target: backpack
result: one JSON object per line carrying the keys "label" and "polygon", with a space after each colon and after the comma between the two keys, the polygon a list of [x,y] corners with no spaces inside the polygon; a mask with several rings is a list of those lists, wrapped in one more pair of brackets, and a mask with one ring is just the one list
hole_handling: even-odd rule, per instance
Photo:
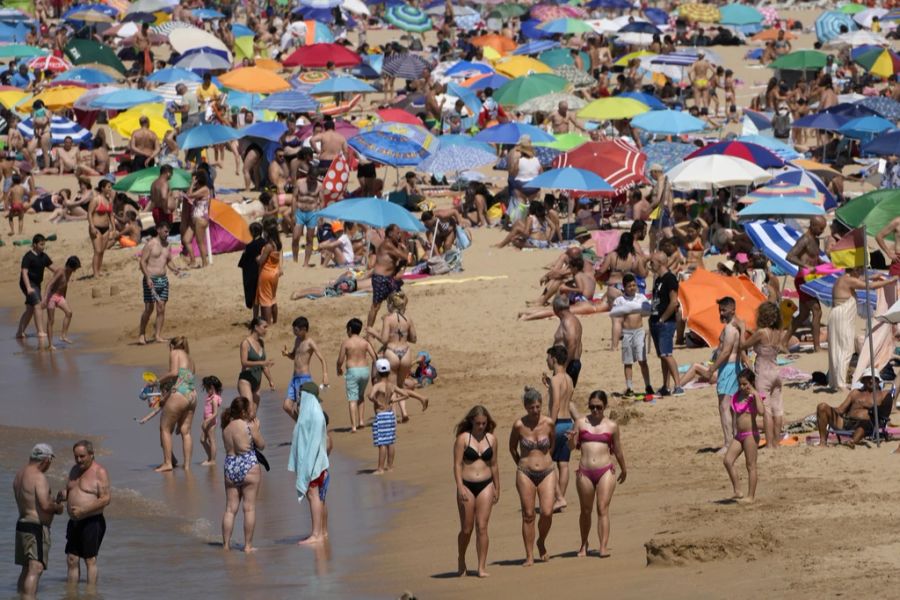
{"label": "backpack", "polygon": [[772,121],[773,130],[775,138],[784,139],[789,138],[790,134],[791,118],[787,115],[776,114]]}

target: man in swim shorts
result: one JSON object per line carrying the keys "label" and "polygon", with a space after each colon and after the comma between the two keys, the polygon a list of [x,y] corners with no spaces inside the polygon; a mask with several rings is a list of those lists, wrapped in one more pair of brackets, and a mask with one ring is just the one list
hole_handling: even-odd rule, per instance
{"label": "man in swim shorts", "polygon": [[391,224],[385,230],[385,238],[377,250],[372,276],[373,301],[367,319],[367,327],[373,326],[381,305],[392,292],[400,290],[404,282],[396,277],[402,268],[406,266],[408,258],[408,253],[403,241],[403,233],[397,225]]}
{"label": "man in swim shorts", "polygon": [[364,401],[366,388],[371,376],[371,364],[378,358],[371,344],[359,335],[362,330],[362,321],[356,317],[348,321],[346,327],[347,337],[342,343],[340,348],[337,363],[337,372],[339,376],[345,373],[346,394],[350,411],[351,433],[355,433],[358,427],[364,426],[365,420],[365,405]]}
{"label": "man in swim shorts", "polygon": [[305,179],[298,178],[294,187],[293,204],[294,225],[292,233],[292,245],[293,259],[295,263],[299,261],[299,245],[305,229],[304,267],[311,267],[310,262],[318,219],[317,213],[322,207],[324,186],[320,185],[318,178],[318,171],[316,167],[310,165]]}
{"label": "man in swim shorts", "polygon": [[719,338],[719,342],[715,355],[716,359],[711,369],[713,373],[710,383],[715,384],[718,398],[720,418],[723,431],[724,441],[723,450],[729,446],[733,437],[733,428],[731,408],[731,398],[739,390],[738,375],[742,368],[740,361],[740,338],[739,331],[734,322],[735,317],[736,305],[734,298],[727,296],[717,300],[720,320],[725,326]]}
{"label": "man in swim shorts", "polygon": [[162,220],[157,226],[157,237],[150,239],[144,247],[140,260],[140,267],[142,274],[142,286],[144,309],[140,319],[139,336],[138,344],[147,344],[145,333],[151,315],[156,311],[156,319],[154,336],[150,341],[162,341],[161,334],[165,318],[165,308],[169,293],[169,283],[167,275],[167,268],[179,275],[180,271],[174,264],[172,255],[168,244],[169,224]]}
{"label": "man in swim shorts", "polygon": [[91,586],[95,585],[98,577],[97,558],[106,530],[106,522],[102,512],[111,501],[109,477],[106,469],[95,461],[93,445],[89,440],[80,440],[73,447],[73,453],[76,464],[69,473],[66,497],[70,519],[68,523],[66,535],[66,550],[68,571],[67,582],[71,585],[77,585],[80,578],[80,562],[84,560],[86,568],[86,583]]}
{"label": "man in swim shorts", "polygon": [[567,506],[565,496],[569,480],[569,465],[571,452],[568,443],[567,433],[572,429],[576,412],[576,408],[573,401],[574,391],[574,383],[565,370],[568,359],[566,348],[561,345],[555,345],[547,350],[547,365],[551,372],[551,376],[543,375],[543,382],[549,389],[548,416],[555,422],[555,440],[552,452],[552,460],[556,463],[559,473],[553,511],[560,510]]}
{"label": "man in swim shorts", "polygon": [[794,280],[795,288],[798,293],[799,311],[797,315],[792,321],[791,326],[784,338],[785,344],[796,333],[797,329],[811,317],[811,323],[813,351],[817,353],[820,349],[820,334],[822,310],[818,299],[802,291],[800,286],[805,284],[804,269],[814,268],[821,263],[819,238],[826,229],[827,223],[823,216],[814,216],[810,221],[809,228],[798,240],[786,256],[787,261],[798,267],[798,272]]}
{"label": "man in swim shorts", "polygon": [[50,487],[45,475],[55,455],[49,445],[40,443],[33,447],[28,464],[16,473],[13,484],[14,495],[18,509],[15,538],[15,563],[22,567],[17,583],[17,590],[23,597],[36,598],[38,585],[41,575],[47,569],[50,547],[50,528],[54,515],[61,514],[64,507],[62,491],[58,492],[55,500],[52,499]]}
{"label": "man in swim shorts", "polygon": [[580,359],[582,352],[582,325],[578,318],[571,312],[568,294],[558,294],[554,299],[552,304],[553,312],[559,320],[559,325],[554,335],[553,345],[562,345],[566,350],[567,354],[566,373],[572,378],[573,386],[577,386],[578,380],[582,366]]}

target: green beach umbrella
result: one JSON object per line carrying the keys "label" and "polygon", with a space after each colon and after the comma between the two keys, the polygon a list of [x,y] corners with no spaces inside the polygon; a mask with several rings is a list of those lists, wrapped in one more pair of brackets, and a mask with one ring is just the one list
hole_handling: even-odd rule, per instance
{"label": "green beach umbrella", "polygon": [[870,192],[857,197],[836,210],[835,217],[850,228],[866,225],[868,235],[875,236],[893,219],[900,215],[900,189],[884,189]]}
{"label": "green beach umbrella", "polygon": [[521,16],[529,12],[529,6],[522,4],[504,3],[495,7],[489,12],[488,17],[493,18],[507,19]]}
{"label": "green beach umbrella", "polygon": [[556,92],[550,94],[542,95],[527,101],[517,106],[518,110],[526,113],[541,112],[552,112],[557,109],[559,103],[565,101],[571,111],[577,111],[583,108],[587,105],[587,101],[579,97],[562,92]]}
{"label": "green beach umbrella", "polygon": [[[157,166],[141,170],[133,173],[121,179],[114,184],[113,189],[117,191],[128,192],[139,194],[149,194],[152,184],[159,176],[161,168]],[[172,176],[169,182],[170,189],[181,190],[189,189],[191,184],[191,172],[174,167]]]}
{"label": "green beach umbrella", "polygon": [[536,146],[541,146],[565,152],[576,148],[589,141],[589,139],[578,133],[555,134],[556,140],[551,142],[542,142],[533,144]]}
{"label": "green beach umbrella", "polygon": [[74,39],[65,46],[64,52],[67,58],[75,65],[79,65],[91,63],[95,63],[107,66],[122,74],[126,72],[125,67],[114,51],[111,47],[92,40],[84,39]]}
{"label": "green beach umbrella", "polygon": [[856,3],[848,3],[838,8],[837,10],[842,13],[850,15],[854,15],[863,11],[867,9],[867,7],[863,5]]}
{"label": "green beach umbrella", "polygon": [[41,56],[48,54],[48,50],[38,47],[21,44],[10,44],[8,45],[0,45],[0,58],[27,58]]}
{"label": "green beach umbrella", "polygon": [[[554,69],[564,65],[574,65],[574,59],[571,54],[570,49],[566,48],[556,48],[542,52],[538,55],[537,59]],[[589,69],[590,62],[590,58],[587,53],[580,51],[580,53],[585,72]]]}
{"label": "green beach umbrella", "polygon": [[511,106],[517,106],[531,99],[554,92],[558,92],[566,88],[568,82],[563,78],[556,75],[542,73],[540,74],[533,74],[515,78],[494,91],[493,98],[500,104]]}
{"label": "green beach umbrella", "polygon": [[784,70],[798,70],[802,71],[809,70],[816,70],[826,67],[826,54],[821,52],[812,50],[800,50],[780,57],[770,64],[769,68]]}

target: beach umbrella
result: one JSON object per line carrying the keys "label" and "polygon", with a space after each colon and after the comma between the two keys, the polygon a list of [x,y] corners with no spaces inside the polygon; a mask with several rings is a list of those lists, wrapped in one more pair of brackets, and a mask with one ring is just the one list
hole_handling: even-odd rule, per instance
{"label": "beach umbrella", "polygon": [[[430,154],[429,150],[418,143],[404,136],[384,131],[363,131],[348,140],[348,144],[362,155],[372,161],[396,167],[417,165]],[[404,125],[396,123],[394,125]]]}
{"label": "beach umbrella", "polygon": [[141,104],[158,102],[162,102],[163,98],[160,94],[148,91],[135,89],[119,89],[119,90],[98,96],[93,99],[90,105],[93,110],[120,110],[129,108]]}
{"label": "beach umbrella", "polygon": [[555,34],[571,34],[594,33],[593,29],[583,20],[570,18],[561,18],[542,23],[539,28],[547,32]]}
{"label": "beach umbrella", "polygon": [[551,142],[555,140],[553,136],[545,131],[534,126],[520,123],[511,122],[509,123],[499,124],[482,130],[475,135],[474,140],[494,144],[514,144],[518,143],[521,137],[526,135],[529,136],[532,142]]}
{"label": "beach umbrella", "polygon": [[60,86],[47,88],[27,101],[17,105],[17,110],[31,112],[34,101],[41,100],[48,109],[54,111],[62,110],[70,108],[74,106],[75,102],[87,92],[85,88],[73,86]]}
{"label": "beach umbrella", "polygon": [[202,77],[192,71],[186,69],[175,67],[169,67],[163,69],[157,70],[147,77],[147,81],[153,83],[175,83],[192,81],[199,83],[202,81]]}
{"label": "beach umbrella", "polygon": [[330,79],[332,75],[322,71],[301,71],[288,81],[294,89],[312,95],[311,90],[317,85]]}
{"label": "beach umbrella", "polygon": [[174,128],[163,115],[165,108],[162,104],[141,104],[121,112],[109,121],[110,127],[125,139],[129,139],[134,132],[140,128],[140,119],[145,116],[150,122],[150,128],[161,140],[167,131]]}
{"label": "beach umbrella", "polygon": [[895,122],[900,120],[900,103],[890,98],[883,96],[867,97],[857,103],[862,106],[887,119]]}
{"label": "beach umbrella", "polygon": [[616,41],[618,44],[634,46],[648,46],[653,43],[653,35],[651,34],[634,32],[628,32],[624,33],[616,33]]}
{"label": "beach umbrella", "polygon": [[863,46],[889,45],[889,41],[884,36],[865,30],[857,30],[842,34],[831,40],[824,45],[827,47],[833,47],[848,46],[852,48]]}
{"label": "beach umbrella", "polygon": [[678,6],[678,16],[691,21],[701,23],[718,23],[721,19],[721,15],[719,9],[713,5],[709,4],[693,3],[689,3]]}
{"label": "beach umbrella", "polygon": [[168,36],[168,40],[173,49],[180,54],[199,48],[207,48],[227,53],[230,60],[230,53],[225,43],[213,34],[201,29],[195,27],[193,28],[181,28],[171,31]]}
{"label": "beach umbrella", "polygon": [[539,142],[534,145],[550,148],[564,152],[571,150],[591,140],[580,134],[574,133],[563,133],[561,134],[554,134],[555,140],[551,142]]}
{"label": "beach umbrella", "polygon": [[530,10],[530,16],[533,18],[543,22],[564,18],[588,19],[588,14],[584,9],[571,5],[540,4],[533,6]]}
{"label": "beach umbrella", "polygon": [[721,19],[720,21],[723,25],[742,26],[758,24],[764,20],[763,14],[758,10],[752,6],[743,4],[728,4],[719,9]]}
{"label": "beach umbrella", "polygon": [[263,100],[253,103],[253,108],[287,113],[316,112],[319,107],[319,103],[308,94],[294,90],[288,90],[272,94]]}
{"label": "beach umbrella", "polygon": [[618,30],[618,33],[637,33],[653,35],[661,35],[662,31],[652,23],[645,21],[631,21]]}
{"label": "beach umbrella", "polygon": [[646,159],[645,175],[649,176],[650,172],[650,165],[657,164],[661,165],[664,171],[667,171],[683,161],[687,155],[696,149],[695,145],[679,142],[673,142],[663,141],[646,145],[643,149]]}
{"label": "beach umbrella", "polygon": [[862,153],[880,156],[893,156],[900,155],[900,131],[893,131],[879,135],[869,142],[862,145],[861,150]]}
{"label": "beach umbrella", "polygon": [[[875,236],[889,223],[900,214],[900,189],[880,189],[869,192],[851,200],[835,211],[835,218],[851,229],[866,225],[868,235]],[[893,240],[893,234],[887,237]]]}
{"label": "beach umbrella", "polygon": [[873,75],[886,79],[890,78],[900,71],[900,56],[891,50],[886,48],[876,48],[863,53],[853,58],[854,61]]}
{"label": "beach umbrella", "polygon": [[814,205],[821,206],[824,202],[824,196],[819,192],[813,188],[775,181],[758,188],[747,194],[742,197],[739,202],[742,204],[752,204],[762,200],[778,199],[793,200],[800,200]]}
{"label": "beach umbrella", "polygon": [[814,189],[824,196],[824,206],[826,210],[830,210],[836,206],[836,199],[830,191],[824,181],[816,174],[805,170],[801,168],[792,167],[788,167],[788,170],[776,174],[769,183],[770,185],[780,182],[788,183],[794,185],[808,187]]}
{"label": "beach umbrella", "polygon": [[20,89],[16,88],[10,90],[0,91],[0,103],[4,108],[11,109],[30,96],[30,94]]}
{"label": "beach umbrella", "polygon": [[237,129],[218,124],[204,124],[192,128],[187,131],[183,132],[177,136],[178,147],[183,150],[202,148],[224,143],[239,138],[240,134]]}
{"label": "beach umbrella", "polygon": [[341,0],[299,0],[299,5],[302,6],[309,7],[317,9],[331,9],[337,6],[341,6]]}
{"label": "beach umbrella", "polygon": [[635,116],[632,120],[632,126],[655,134],[674,135],[702,131],[706,126],[706,122],[683,111],[669,110],[653,110]]}
{"label": "beach umbrella", "polygon": [[8,44],[4,45],[0,45],[0,58],[4,59],[19,58],[27,58],[46,55],[48,50],[38,47],[21,44]]}
{"label": "beach umbrella", "polygon": [[876,135],[891,131],[896,129],[894,123],[879,116],[869,116],[856,118],[849,121],[839,128],[838,132],[848,137],[863,140],[868,140]]}
{"label": "beach umbrella", "polygon": [[72,65],[64,59],[53,55],[45,55],[33,58],[26,63],[29,69],[36,71],[50,71],[54,73],[60,73],[69,70]]}
{"label": "beach umbrella", "polygon": [[383,72],[396,78],[411,80],[417,80],[429,66],[425,60],[417,55],[410,53],[402,53],[398,54],[393,54],[385,58],[382,68]]}
{"label": "beach umbrella", "polygon": [[32,20],[31,15],[27,14],[23,11],[15,8],[3,7],[0,10],[0,22],[9,23],[20,23]]}
{"label": "beach umbrella", "polygon": [[552,69],[544,63],[530,57],[524,56],[512,56],[496,63],[495,68],[497,72],[513,78],[534,74],[552,74]]}
{"label": "beach umbrella", "polygon": [[784,161],[766,148],[756,144],[737,141],[725,141],[707,145],[698,149],[686,158],[692,158],[710,155],[722,155],[740,158],[755,164],[764,169],[784,167]]}
{"label": "beach umbrella", "polygon": [[691,277],[679,285],[678,295],[683,317],[690,329],[711,347],[715,347],[724,328],[719,315],[717,300],[727,296],[734,298],[736,305],[736,314],[745,324],[748,329],[754,329],[757,307],[767,299],[747,276],[733,277],[726,276],[700,268],[695,270]]}
{"label": "beach umbrella", "polygon": [[669,20],[669,14],[665,11],[659,8],[653,7],[648,7],[643,10],[644,16],[653,24],[659,26],[668,24]]}
{"label": "beach umbrella", "polygon": [[392,6],[388,8],[385,14],[385,20],[396,27],[405,31],[416,32],[424,32],[432,29],[432,23],[431,19],[422,9],[404,4],[397,6]]}
{"label": "beach umbrella", "polygon": [[442,137],[439,149],[426,158],[418,165],[417,169],[422,172],[436,174],[457,173],[492,165],[497,162],[498,156],[492,151],[486,151],[480,148],[459,144],[445,144]]}
{"label": "beach umbrella", "polygon": [[285,67],[303,66],[309,68],[326,67],[330,61],[338,68],[358,65],[361,61],[360,56],[342,45],[333,43],[319,43],[300,47],[283,61]]}
{"label": "beach umbrella", "polygon": [[[238,130],[239,139],[250,137],[260,138],[272,142],[280,142],[281,137],[287,130],[286,125],[279,121],[260,121],[244,127]],[[312,132],[312,124],[309,124],[309,131]]]}
{"label": "beach umbrella", "polygon": [[463,81],[460,85],[465,88],[474,92],[490,88],[497,90],[513,80],[509,78],[495,73],[488,73],[471,77]]}
{"label": "beach umbrella", "polygon": [[608,97],[595,100],[579,111],[577,117],[598,121],[627,119],[650,110],[648,106],[636,100],[629,98]]}
{"label": "beach umbrella", "polygon": [[389,108],[385,109],[380,109],[375,113],[379,116],[383,122],[404,123],[420,127],[424,127],[424,123],[418,118],[405,110],[397,108]]}
{"label": "beach umbrella", "polygon": [[784,161],[792,160],[801,156],[790,144],[770,136],[757,134],[751,134],[749,135],[743,135],[737,138],[737,141],[755,144],[763,147],[767,149]]}
{"label": "beach umbrella", "polygon": [[222,75],[218,78],[222,85],[228,88],[251,93],[263,93],[268,94],[290,90],[291,86],[287,81],[272,71],[258,67],[240,67]]}
{"label": "beach umbrella", "polygon": [[368,93],[377,91],[374,87],[354,77],[346,76],[339,76],[327,79],[313,86],[309,91],[310,95],[321,94],[352,93]]}
{"label": "beach umbrella", "polygon": [[225,15],[217,10],[205,8],[191,10],[191,13],[194,18],[202,20],[214,20],[221,19],[225,17]]}
{"label": "beach umbrella", "polygon": [[535,74],[523,77],[518,77],[509,81],[494,91],[494,98],[499,104],[516,106],[539,96],[564,90],[568,85],[566,80],[556,75],[544,74]]}
{"label": "beach umbrella", "polygon": [[[566,48],[556,48],[556,49],[544,51],[538,55],[537,60],[545,64],[550,67],[555,69],[562,66],[572,66],[575,62],[574,58],[571,54],[570,49]],[[590,63],[590,58],[585,52],[580,51],[581,57],[586,69]]]}
{"label": "beach umbrella", "polygon": [[692,190],[707,190],[715,188],[725,188],[742,185],[758,185],[766,182],[772,178],[770,174],[755,164],[741,158],[719,154],[711,154],[689,158],[666,173],[671,185],[675,189],[687,191]]}
{"label": "beach umbrella", "polygon": [[143,13],[152,13],[165,11],[179,4],[179,0],[137,0],[129,6],[127,11],[129,14],[142,12]]}
{"label": "beach umbrella", "polygon": [[477,36],[470,39],[472,45],[484,48],[492,48],[502,55],[512,52],[517,48],[516,42],[510,38],[494,33]]}
{"label": "beach umbrella", "polygon": [[792,127],[798,127],[836,131],[842,126],[852,119],[875,114],[873,111],[860,104],[842,103],[829,108],[796,120],[792,123]]}
{"label": "beach umbrella", "polygon": [[[113,185],[113,189],[117,191],[134,193],[135,194],[149,194],[153,183],[159,176],[161,168],[158,166],[140,170],[132,173],[120,179]],[[189,189],[191,185],[192,175],[190,171],[178,168],[174,168],[168,184],[170,189],[177,190],[185,190]]]}
{"label": "beach umbrella", "polygon": [[489,11],[487,15],[488,18],[495,18],[503,20],[507,20],[514,17],[521,17],[529,12],[529,8],[527,5],[509,2],[505,2],[492,7]]}
{"label": "beach umbrella", "polygon": [[124,65],[111,47],[89,39],[76,39],[69,41],[65,48],[64,53],[74,65],[90,64],[94,63],[107,66],[122,74],[126,72]]}
{"label": "beach umbrella", "polygon": [[566,81],[574,87],[584,87],[596,84],[596,80],[587,73],[571,65],[564,64],[554,69],[555,74]]}
{"label": "beach umbrella", "polygon": [[646,161],[646,156],[631,144],[620,139],[610,141],[585,143],[570,151],[560,154],[553,162],[553,167],[575,167],[588,170],[600,176],[619,192],[634,185],[646,183],[644,173]]}
{"label": "beach umbrella", "polygon": [[514,55],[536,55],[559,47],[560,45],[558,41],[552,40],[533,40],[516,48],[512,53]]}
{"label": "beach umbrella", "polygon": [[738,212],[738,217],[740,221],[755,220],[767,218],[792,219],[805,219],[817,216],[824,216],[826,211],[822,208],[800,199],[785,197],[773,197],[759,200]]}
{"label": "beach umbrella", "polygon": [[[779,28],[772,28],[768,29],[765,29],[753,35],[750,39],[755,42],[764,42],[777,40],[779,32],[784,31],[785,34],[784,39],[788,41],[795,40],[797,36],[790,32]],[[761,10],[765,10],[764,6]]]}
{"label": "beach umbrella", "polygon": [[853,18],[860,26],[869,28],[872,24],[873,19],[877,17],[880,20],[890,12],[887,9],[879,7],[875,7],[873,8],[864,10],[853,15]]}
{"label": "beach umbrella", "polygon": [[406,231],[423,233],[426,229],[418,218],[400,205],[378,198],[354,198],[333,203],[318,212],[318,216],[325,219],[355,222],[378,228],[385,228],[393,224]]}
{"label": "beach umbrella", "polygon": [[[54,145],[62,144],[66,137],[71,137],[76,145],[91,139],[91,132],[71,120],[57,116],[53,116],[51,120],[51,143]],[[30,140],[34,137],[33,122],[31,117],[22,121],[18,124],[17,128],[25,138]]]}
{"label": "beach umbrella", "polygon": [[826,11],[819,15],[815,22],[815,30],[818,41],[825,43],[837,37],[841,34],[841,27],[845,26],[849,32],[858,29],[858,25],[850,15],[836,11]]}
{"label": "beach umbrella", "polygon": [[[620,10],[625,10],[633,8],[633,3],[629,0],[592,0],[586,4],[587,7],[593,9]],[[646,14],[646,9],[644,11]]]}
{"label": "beach umbrella", "polygon": [[864,11],[868,8],[863,5],[858,3],[850,2],[851,3],[844,4],[838,8],[838,11],[852,16]]}
{"label": "beach umbrella", "polygon": [[479,75],[491,74],[495,73],[492,67],[483,63],[460,60],[448,67],[443,73],[444,77],[455,78],[467,78]]}
{"label": "beach umbrella", "polygon": [[98,85],[115,83],[116,79],[105,72],[97,69],[86,67],[79,67],[68,70],[56,80],[79,82],[91,85]]}
{"label": "beach umbrella", "polygon": [[569,94],[556,92],[539,96],[531,99],[517,106],[518,110],[525,113],[544,112],[552,112],[556,110],[560,102],[566,102],[570,110],[577,111],[587,105],[586,101],[580,97]]}
{"label": "beach umbrella", "polygon": [[440,144],[438,151],[452,145],[458,145],[473,149],[477,149],[486,152],[495,154],[494,148],[488,143],[476,141],[469,135],[457,134],[446,134],[439,137]]}
{"label": "beach umbrella", "polygon": [[800,50],[779,57],[769,65],[769,68],[784,70],[797,70],[801,71],[814,70],[818,70],[824,68],[827,62],[827,55],[821,52],[813,50]]}
{"label": "beach umbrella", "polygon": [[614,188],[603,178],[591,171],[574,167],[562,167],[546,171],[529,181],[529,186],[537,188],[591,192],[613,192]]}
{"label": "beach umbrella", "polygon": [[230,68],[231,64],[229,60],[213,50],[203,49],[198,49],[184,55],[176,62],[174,66],[182,69],[202,71],[221,70]]}
{"label": "beach umbrella", "polygon": [[82,4],[71,7],[60,17],[65,21],[76,21],[94,23],[110,23],[114,21],[118,15],[119,11],[113,7],[102,4]]}

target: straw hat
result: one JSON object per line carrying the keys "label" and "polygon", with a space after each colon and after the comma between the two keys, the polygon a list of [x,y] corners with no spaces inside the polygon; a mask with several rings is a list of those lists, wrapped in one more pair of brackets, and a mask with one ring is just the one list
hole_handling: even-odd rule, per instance
{"label": "straw hat", "polygon": [[534,157],[535,151],[533,146],[529,135],[522,135],[516,147],[519,153],[529,158]]}
{"label": "straw hat", "polygon": [[659,163],[653,163],[650,167],[649,172],[653,173],[654,172],[663,172],[664,170],[661,164]]}

